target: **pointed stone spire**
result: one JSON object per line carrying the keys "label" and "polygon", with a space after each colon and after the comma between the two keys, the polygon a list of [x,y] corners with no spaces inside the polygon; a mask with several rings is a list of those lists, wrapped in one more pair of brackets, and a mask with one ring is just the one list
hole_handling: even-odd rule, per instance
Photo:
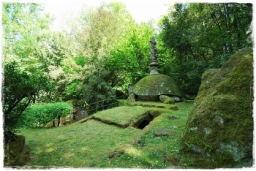
{"label": "pointed stone spire", "polygon": [[157,61],[158,53],[156,47],[156,42],[155,37],[152,37],[150,41],[150,45],[151,57],[150,56],[151,61],[150,66],[151,66],[150,75],[152,75],[159,74],[157,70],[157,68],[159,65]]}

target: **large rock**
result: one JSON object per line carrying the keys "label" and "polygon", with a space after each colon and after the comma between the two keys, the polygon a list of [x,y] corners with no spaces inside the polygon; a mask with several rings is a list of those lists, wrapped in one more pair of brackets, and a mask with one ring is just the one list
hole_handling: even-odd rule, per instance
{"label": "large rock", "polygon": [[167,136],[175,135],[176,133],[176,131],[171,129],[158,129],[153,131],[153,135],[156,137]]}
{"label": "large rock", "polygon": [[175,102],[176,101],[172,98],[168,96],[164,95],[160,95],[159,98],[160,101],[166,104],[174,104]]}
{"label": "large rock", "polygon": [[253,109],[252,105],[253,99],[253,60],[252,49],[247,48],[238,52],[234,55],[223,65],[221,69],[212,69],[205,72],[202,77],[202,81],[198,95],[195,100],[195,105],[189,115],[185,131],[181,140],[182,152],[182,156],[180,164],[187,167],[200,168],[213,168],[236,167],[252,167],[253,157],[252,151],[253,147]]}
{"label": "large rock", "polygon": [[143,78],[136,83],[133,88],[133,92],[140,100],[155,101],[159,101],[159,96],[161,95],[165,95],[179,97],[183,97],[183,96],[174,79],[166,75],[160,74],[156,74],[158,75],[150,75]]}
{"label": "large rock", "polygon": [[16,140],[9,142],[4,145],[4,165],[5,167],[16,166],[21,166],[25,165],[26,162],[29,157],[30,151],[28,146],[26,145],[25,144],[25,137],[21,135],[18,135],[16,139]]}

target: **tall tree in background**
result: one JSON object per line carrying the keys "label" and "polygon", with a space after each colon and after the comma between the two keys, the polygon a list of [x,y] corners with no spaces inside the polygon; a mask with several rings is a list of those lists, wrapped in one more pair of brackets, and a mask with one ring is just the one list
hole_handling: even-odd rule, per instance
{"label": "tall tree in background", "polygon": [[138,24],[132,21],[127,25],[127,29],[124,33],[122,37],[120,37],[114,48],[108,58],[106,67],[112,72],[112,77],[111,82],[113,87],[115,87],[120,90],[126,90],[129,84],[134,84],[140,79],[148,74],[149,72],[150,53],[149,46],[150,45],[149,41],[154,34],[154,30],[153,26],[151,22],[147,23],[142,23]]}
{"label": "tall tree in background", "polygon": [[4,134],[7,141],[13,138],[9,136],[14,133],[17,126],[17,122],[20,116],[30,103],[34,102],[43,91],[49,91],[49,86],[47,77],[44,73],[47,65],[44,54],[47,54],[47,48],[46,44],[48,32],[48,27],[51,21],[48,15],[42,15],[42,8],[37,4],[3,3],[3,11],[2,15],[3,21],[2,25],[3,29],[4,42],[3,47],[3,63],[4,71],[3,94],[3,109],[5,125],[4,126]]}
{"label": "tall tree in background", "polygon": [[3,3],[3,10],[2,17],[3,19],[2,24],[4,36],[3,50],[4,58],[5,63],[16,61],[25,70],[31,70],[32,73],[36,68],[37,72],[38,70],[45,71],[48,62],[49,64],[49,59],[47,58],[48,48],[47,44],[49,39],[50,32],[49,30],[49,26],[52,20],[49,15],[44,15],[42,12],[43,9],[40,5],[32,3]]}
{"label": "tall tree in background", "polygon": [[106,67],[106,63],[109,57],[110,53],[115,47],[119,39],[126,30],[127,21],[131,19],[130,15],[122,4],[118,3],[113,3],[111,4],[104,4],[95,9],[84,9],[80,16],[72,22],[70,22],[71,29],[67,31],[55,35],[51,48],[57,50],[59,54],[64,56],[60,63],[61,63],[60,67],[55,65],[50,66],[50,77],[58,82],[58,90],[62,92],[63,100],[76,99],[81,99],[91,104],[96,102],[96,106],[90,106],[93,108],[100,108],[98,102],[105,101],[104,104],[106,104],[114,102],[115,96],[115,92],[111,85],[111,72]]}
{"label": "tall tree in background", "polygon": [[50,74],[53,79],[58,80],[59,84],[59,90],[64,91],[63,96],[63,100],[74,99],[82,99],[89,103],[93,103],[97,101],[112,101],[115,96],[115,89],[121,88],[123,90],[127,88],[129,83],[133,83],[144,75],[148,68],[149,55],[149,41],[153,34],[154,30],[151,23],[145,23],[137,24],[132,17],[123,4],[117,3],[105,4],[96,9],[85,9],[83,13],[71,24],[71,30],[67,32],[63,32],[55,36],[54,41],[55,49],[59,49],[65,56],[61,61],[61,67],[51,66]]}
{"label": "tall tree in background", "polygon": [[161,32],[159,38],[163,43],[164,48],[168,49],[169,55],[162,58],[172,64],[171,65],[170,76],[172,74],[177,79],[182,90],[187,94],[196,95],[201,82],[201,76],[204,71],[209,68],[219,68],[222,64],[225,61],[236,51],[244,47],[252,46],[251,42],[248,42],[248,37],[251,35],[247,33],[249,29],[252,19],[252,4],[224,3],[218,3],[214,4],[206,3],[194,3],[190,4],[175,4],[173,11],[163,18],[160,24]]}

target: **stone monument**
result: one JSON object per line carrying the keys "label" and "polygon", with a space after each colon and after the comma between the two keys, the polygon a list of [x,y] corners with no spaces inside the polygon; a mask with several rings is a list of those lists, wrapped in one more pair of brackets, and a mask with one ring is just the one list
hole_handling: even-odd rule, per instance
{"label": "stone monument", "polygon": [[[131,102],[135,102],[136,100],[155,101],[162,101],[165,103],[171,103],[178,102],[183,100],[183,94],[180,90],[174,79],[166,75],[158,73],[157,69],[159,65],[157,61],[158,53],[156,47],[156,42],[155,37],[152,37],[150,41],[150,49],[151,53],[150,60],[150,75],[146,76],[141,79],[133,86],[132,91],[130,86],[128,90],[129,94],[128,101]],[[169,97],[168,101],[166,99]]]}
{"label": "stone monument", "polygon": [[152,75],[159,74],[157,70],[157,68],[159,65],[157,61],[158,51],[157,53],[156,44],[155,37],[152,37],[150,41],[150,45],[151,57],[150,56],[151,61],[150,66],[151,66],[150,75]]}

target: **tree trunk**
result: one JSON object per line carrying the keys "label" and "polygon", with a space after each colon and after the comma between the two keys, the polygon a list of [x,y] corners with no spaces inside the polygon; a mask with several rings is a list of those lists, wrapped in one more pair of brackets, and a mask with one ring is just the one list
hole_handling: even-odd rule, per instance
{"label": "tree trunk", "polygon": [[57,124],[58,128],[60,124],[60,115],[58,115],[58,126]]}

